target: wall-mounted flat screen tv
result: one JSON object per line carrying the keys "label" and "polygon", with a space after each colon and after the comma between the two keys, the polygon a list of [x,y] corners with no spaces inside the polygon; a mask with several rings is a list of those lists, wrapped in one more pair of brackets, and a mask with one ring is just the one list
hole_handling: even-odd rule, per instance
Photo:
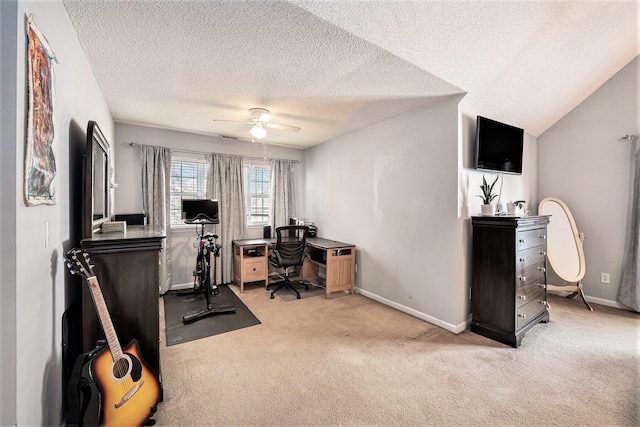
{"label": "wall-mounted flat screen tv", "polygon": [[185,223],[219,223],[218,200],[202,199],[182,199],[182,218]]}
{"label": "wall-mounted flat screen tv", "polygon": [[523,144],[524,133],[523,129],[483,117],[477,116],[476,141],[476,169],[483,170],[503,172],[513,174],[522,174],[522,168]]}

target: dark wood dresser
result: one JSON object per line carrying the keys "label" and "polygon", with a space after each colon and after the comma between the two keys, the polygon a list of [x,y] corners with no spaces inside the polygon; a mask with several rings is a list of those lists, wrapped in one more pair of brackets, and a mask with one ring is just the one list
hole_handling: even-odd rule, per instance
{"label": "dark wood dresser", "polygon": [[[82,249],[88,253],[103,294],[106,305],[119,340],[123,347],[127,346],[132,339],[137,339],[142,357],[161,381],[159,338],[159,257],[165,233],[159,226],[127,226],[126,232],[98,233],[81,241]],[[82,347],[85,352],[93,348],[99,339],[105,339],[88,287],[84,286],[82,293],[82,320],[83,324]]]}
{"label": "dark wood dresser", "polygon": [[528,330],[540,322],[547,322],[549,318],[546,300],[546,229],[550,216],[530,216],[526,217],[506,216],[472,216],[473,238],[472,287],[471,291],[472,309],[472,331],[489,338],[517,348]]}

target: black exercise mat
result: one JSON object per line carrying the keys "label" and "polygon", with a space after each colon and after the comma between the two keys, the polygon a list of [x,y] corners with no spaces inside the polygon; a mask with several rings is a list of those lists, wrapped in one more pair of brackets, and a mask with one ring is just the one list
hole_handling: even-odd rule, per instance
{"label": "black exercise mat", "polygon": [[256,325],[261,323],[228,286],[219,286],[220,293],[216,296],[211,295],[211,301],[214,307],[235,306],[237,311],[228,313],[221,313],[207,316],[189,324],[183,324],[183,316],[206,309],[206,298],[204,293],[180,296],[176,291],[167,292],[163,297],[164,301],[166,332],[167,346],[170,346],[203,338],[243,328]]}

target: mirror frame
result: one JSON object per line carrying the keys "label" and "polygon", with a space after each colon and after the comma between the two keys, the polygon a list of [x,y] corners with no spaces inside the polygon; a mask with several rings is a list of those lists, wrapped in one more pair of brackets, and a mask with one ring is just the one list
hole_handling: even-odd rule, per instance
{"label": "mirror frame", "polygon": [[[538,208],[538,215],[550,215],[543,210],[546,203],[555,203],[561,207],[568,220],[574,240],[578,257],[579,266],[578,269],[578,274],[574,276],[569,276],[558,270],[558,269],[554,260],[552,251],[550,250],[549,243],[552,238],[548,229],[547,246],[547,257],[550,264],[556,274],[564,281],[572,283],[579,283],[585,275],[586,270],[585,263],[585,259],[582,240],[578,231],[573,217],[567,205],[560,199],[553,197],[547,197],[540,202]],[[553,222],[553,214],[549,220]]]}
{"label": "mirror frame", "polygon": [[[110,205],[110,187],[109,183],[110,165],[110,145],[102,133],[96,121],[89,121],[87,129],[87,138],[85,162],[84,185],[84,193],[83,238],[90,238],[95,232],[99,231],[102,224],[109,221]],[[96,171],[99,169],[103,170],[102,189],[100,196],[104,198],[104,211],[97,219],[94,210],[94,201],[97,195],[95,194],[97,186],[95,181]],[[94,149],[99,149],[105,154],[103,163],[97,164],[98,159],[94,155]]]}

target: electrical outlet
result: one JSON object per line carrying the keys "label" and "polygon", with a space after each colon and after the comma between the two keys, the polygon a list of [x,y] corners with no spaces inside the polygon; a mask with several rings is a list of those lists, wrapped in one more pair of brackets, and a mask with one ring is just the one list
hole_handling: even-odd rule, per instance
{"label": "electrical outlet", "polygon": [[610,274],[608,273],[601,273],[601,282],[607,284],[611,283],[610,282]]}

